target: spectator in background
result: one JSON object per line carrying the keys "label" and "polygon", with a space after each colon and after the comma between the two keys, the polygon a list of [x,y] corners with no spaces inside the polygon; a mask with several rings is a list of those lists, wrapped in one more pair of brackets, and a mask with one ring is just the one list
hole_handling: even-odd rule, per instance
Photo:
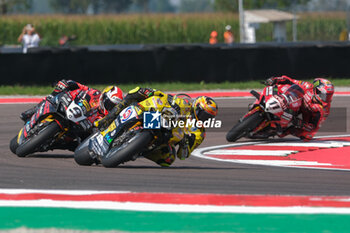
{"label": "spectator in background", "polygon": [[225,27],[226,31],[224,33],[224,42],[227,44],[232,44],[234,41],[234,35],[232,31],[231,32],[231,27],[232,26],[228,25]]}
{"label": "spectator in background", "polygon": [[59,45],[62,46],[69,46],[69,42],[77,39],[77,36],[75,35],[69,36],[63,35],[59,40]]}
{"label": "spectator in background", "polygon": [[349,39],[349,34],[347,30],[348,29],[343,29],[339,36],[339,40],[342,41],[348,41]]}
{"label": "spectator in background", "polygon": [[217,38],[218,34],[215,30],[211,32],[210,36],[209,43],[212,44],[212,45],[217,43],[218,42]]}
{"label": "spectator in background", "polygon": [[40,39],[41,41],[39,34],[37,34],[33,25],[32,24],[28,24],[23,28],[22,32],[18,38],[18,42],[23,44],[23,53],[27,53],[28,48],[38,47],[39,45]]}

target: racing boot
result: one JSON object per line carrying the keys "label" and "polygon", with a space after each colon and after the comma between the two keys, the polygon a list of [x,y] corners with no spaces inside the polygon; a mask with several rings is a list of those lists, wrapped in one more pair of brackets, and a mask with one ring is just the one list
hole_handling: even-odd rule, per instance
{"label": "racing boot", "polygon": [[175,160],[176,153],[176,149],[172,146],[168,144],[160,147],[160,148],[153,151],[152,151],[146,155],[144,155],[144,157],[150,160],[155,162],[162,167],[169,167]]}
{"label": "racing boot", "polygon": [[34,107],[29,109],[21,113],[19,117],[20,117],[20,119],[24,121],[24,123],[28,122],[31,118],[33,114],[37,111],[37,106]]}
{"label": "racing boot", "polygon": [[40,103],[33,107],[21,113],[19,117],[20,117],[20,119],[24,121],[24,123],[28,122],[36,111],[37,111],[39,107],[45,100],[42,100]]}

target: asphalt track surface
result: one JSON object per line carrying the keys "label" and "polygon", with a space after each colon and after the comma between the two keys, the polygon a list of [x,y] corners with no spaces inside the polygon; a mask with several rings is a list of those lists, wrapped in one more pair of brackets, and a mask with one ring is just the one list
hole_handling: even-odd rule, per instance
{"label": "asphalt track surface", "polygon": [[[11,138],[15,136],[23,124],[18,117],[20,113],[34,104],[5,104],[0,106],[0,188],[35,189],[89,190],[105,190],[147,192],[213,193],[232,194],[272,194],[295,195],[350,195],[350,172],[346,171],[322,170],[248,165],[220,162],[191,157],[184,161],[177,160],[170,168],[162,168],[150,161],[142,159],[127,163],[117,168],[108,169],[101,166],[83,167],[75,163],[71,152],[59,150],[45,153],[40,153],[24,158],[19,158],[11,153],[8,146]],[[237,99],[217,99],[222,113],[217,117],[223,120],[225,130],[209,131],[205,140],[201,147],[226,144],[225,132],[247,109],[247,105],[253,100],[245,98]],[[349,112],[348,108],[350,97],[335,97],[333,101],[334,112],[325,125],[326,132],[321,132],[317,135],[350,134],[349,121],[346,116]]]}

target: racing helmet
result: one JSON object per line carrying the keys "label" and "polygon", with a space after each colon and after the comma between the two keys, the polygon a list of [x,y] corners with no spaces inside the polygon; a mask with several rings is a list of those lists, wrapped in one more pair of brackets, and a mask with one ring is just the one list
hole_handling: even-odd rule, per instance
{"label": "racing helmet", "polygon": [[326,105],[331,103],[334,92],[334,87],[332,83],[329,80],[321,78],[315,78],[313,82],[314,97],[316,100],[316,101],[325,106]]}
{"label": "racing helmet", "polygon": [[119,87],[115,86],[108,86],[103,90],[101,94],[100,99],[99,105],[103,113],[106,114],[111,110],[113,109],[113,107],[121,101],[122,101],[123,97],[123,93],[122,91]]}
{"label": "racing helmet", "polygon": [[194,115],[197,120],[205,121],[216,116],[218,111],[217,103],[211,98],[206,96],[199,96],[201,97],[197,97],[193,103],[193,109]]}

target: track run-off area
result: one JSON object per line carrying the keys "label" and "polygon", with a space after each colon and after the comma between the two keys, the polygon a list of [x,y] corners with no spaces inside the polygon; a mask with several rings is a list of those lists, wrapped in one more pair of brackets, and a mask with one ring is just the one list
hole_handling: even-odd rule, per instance
{"label": "track run-off area", "polygon": [[204,94],[213,96],[217,100],[219,107],[218,119],[223,120],[223,128],[219,130],[208,130],[205,141],[186,161],[177,160],[170,168],[162,168],[148,160],[142,159],[127,163],[117,168],[109,169],[99,166],[83,167],[75,164],[72,152],[60,150],[34,154],[24,158],[19,158],[11,153],[8,147],[10,139],[16,134],[23,124],[18,117],[21,112],[39,102],[42,98],[0,98],[0,193],[0,230],[23,229],[46,229],[50,228],[86,231],[165,232],[347,232],[350,227],[350,138],[348,111],[350,96],[347,92],[338,92],[334,97],[331,114],[318,134],[318,138],[307,144],[290,136],[282,140],[277,138],[267,141],[240,140],[236,143],[226,143],[225,134],[247,110],[248,104],[254,100],[247,92],[209,92],[207,93],[190,93],[194,96]]}

